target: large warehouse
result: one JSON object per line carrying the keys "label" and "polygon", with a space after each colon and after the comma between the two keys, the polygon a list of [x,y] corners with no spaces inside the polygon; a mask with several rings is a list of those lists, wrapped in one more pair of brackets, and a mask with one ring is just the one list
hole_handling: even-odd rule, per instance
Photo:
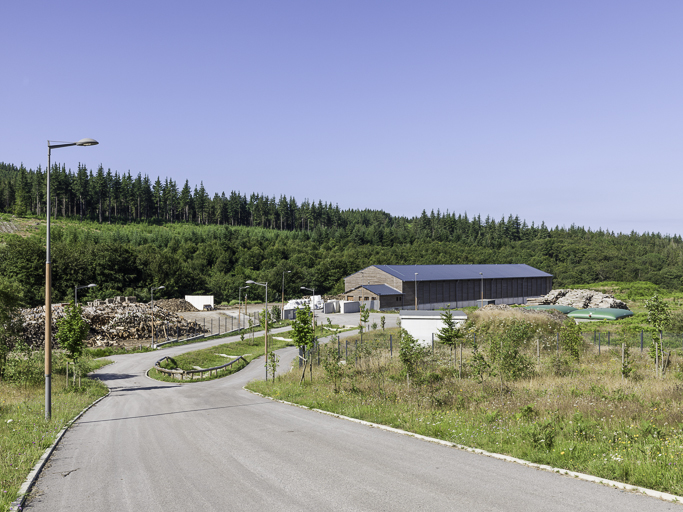
{"label": "large warehouse", "polygon": [[[418,309],[435,309],[449,306],[453,308],[472,306],[483,304],[525,304],[527,298],[543,296],[552,290],[552,275],[524,264],[483,264],[481,265],[375,265],[368,267],[345,278],[346,300],[369,301],[368,306],[372,309],[414,309],[416,305]],[[417,301],[415,292],[417,286]]]}

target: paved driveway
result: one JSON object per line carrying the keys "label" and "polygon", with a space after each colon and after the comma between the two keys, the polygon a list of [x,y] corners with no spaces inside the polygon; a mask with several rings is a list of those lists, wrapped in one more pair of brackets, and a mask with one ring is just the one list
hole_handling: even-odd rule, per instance
{"label": "paved driveway", "polygon": [[[676,505],[426,442],[264,399],[241,389],[246,382],[264,375],[261,359],[233,376],[209,382],[179,385],[152,381],[143,374],[163,352],[115,356],[116,363],[102,369],[98,375],[111,389],[111,394],[88,412],[68,431],[36,485],[28,511],[229,511],[375,511],[594,511],[598,510],[635,511],[683,510]],[[162,351],[169,356],[219,343],[212,341]],[[295,348],[279,351],[285,365],[295,357]]]}

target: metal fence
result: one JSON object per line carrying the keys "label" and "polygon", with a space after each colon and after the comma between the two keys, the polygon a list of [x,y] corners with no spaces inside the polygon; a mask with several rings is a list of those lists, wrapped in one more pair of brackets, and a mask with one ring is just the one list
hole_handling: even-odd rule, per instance
{"label": "metal fence", "polygon": [[[653,344],[652,333],[643,331],[631,333],[604,331],[595,331],[591,333],[583,333],[584,340],[598,348],[614,346],[621,346],[622,342],[630,347],[637,348],[642,352],[649,349]],[[683,349],[683,334],[679,333],[662,332],[661,337],[663,349]],[[655,336],[659,339],[659,335]]]}

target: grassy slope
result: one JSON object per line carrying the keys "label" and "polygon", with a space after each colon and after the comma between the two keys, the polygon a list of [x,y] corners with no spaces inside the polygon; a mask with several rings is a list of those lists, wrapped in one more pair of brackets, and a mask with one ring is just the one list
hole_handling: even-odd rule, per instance
{"label": "grassy slope", "polygon": [[[81,379],[82,388],[65,387],[65,375],[54,375],[52,387],[52,418],[50,422],[44,420],[44,386],[24,386],[0,382],[0,511],[6,511],[29,473],[47,447],[51,445],[62,428],[87,406],[97,399],[107,394],[107,387],[97,380]],[[98,360],[96,368],[110,362]]]}

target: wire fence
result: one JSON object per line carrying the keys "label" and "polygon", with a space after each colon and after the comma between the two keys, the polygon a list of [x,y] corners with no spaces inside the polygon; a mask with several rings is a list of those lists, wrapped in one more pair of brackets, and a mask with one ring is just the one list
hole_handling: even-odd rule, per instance
{"label": "wire fence", "polygon": [[[301,347],[299,351],[299,369],[312,358],[314,365],[320,365],[322,360],[332,351],[336,351],[339,358],[349,364],[358,364],[360,360],[378,350],[386,351],[389,357],[398,356],[400,339],[398,335],[371,332],[367,334],[341,340],[339,336],[322,345],[316,340],[312,349],[305,352]],[[652,333],[644,331],[628,333],[604,331],[582,333],[586,346],[598,351],[620,348],[624,344],[641,352],[647,352],[653,345]],[[559,334],[547,336],[545,340],[530,340],[528,349],[539,355],[546,354],[559,354],[564,352],[563,344]],[[683,350],[683,334],[679,333],[661,332],[662,349],[668,351],[678,349]],[[431,342],[422,345],[435,356],[440,353],[449,358],[455,357],[451,348],[442,344],[436,336],[432,335]],[[464,347],[471,348],[473,341],[483,348],[487,343],[487,337],[475,335],[460,341]]]}

